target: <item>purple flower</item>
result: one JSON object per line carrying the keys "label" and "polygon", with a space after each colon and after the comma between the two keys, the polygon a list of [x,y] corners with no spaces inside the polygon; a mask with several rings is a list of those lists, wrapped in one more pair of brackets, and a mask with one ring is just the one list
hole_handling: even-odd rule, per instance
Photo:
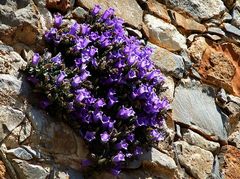
{"label": "purple flower", "polygon": [[37,85],[35,84],[39,83],[39,81],[35,76],[31,75],[32,76],[27,77],[27,80],[33,84],[33,85]]}
{"label": "purple flower", "polygon": [[90,96],[90,94],[86,89],[82,88],[83,89],[79,89],[75,92],[77,93],[76,100],[76,102],[80,103],[83,99],[91,97]]}
{"label": "purple flower", "polygon": [[128,146],[128,142],[127,144],[126,140],[121,140],[120,142],[116,144],[116,147],[118,150],[123,149],[127,150]]}
{"label": "purple flower", "polygon": [[153,71],[152,71],[146,75],[146,79],[149,80],[151,80],[161,75],[161,74],[160,70],[155,70]]}
{"label": "purple flower", "polygon": [[60,74],[58,76],[56,81],[58,85],[59,84],[62,83],[62,82],[67,75],[65,72],[66,71],[60,71]]}
{"label": "purple flower", "polygon": [[123,106],[122,106],[120,110],[118,111],[117,115],[119,118],[126,119],[130,117],[135,115],[135,113],[132,107],[128,108],[127,108]]}
{"label": "purple flower", "polygon": [[96,132],[92,132],[88,131],[85,133],[84,139],[85,139],[89,142],[90,142],[96,138],[95,136]]}
{"label": "purple flower", "polygon": [[82,24],[80,25],[81,29],[81,34],[84,35],[88,34],[90,32],[91,28],[90,29],[89,25],[85,24]]}
{"label": "purple flower", "polygon": [[112,8],[108,8],[110,9],[107,9],[104,13],[101,18],[103,20],[105,20],[109,17],[114,14],[114,9]]}
{"label": "purple flower", "polygon": [[101,9],[102,8],[98,5],[95,5],[92,11],[92,13],[94,16],[98,14]]}
{"label": "purple flower", "polygon": [[60,65],[62,63],[61,54],[62,53],[58,53],[56,56],[51,59],[51,61],[57,64],[58,65]]}
{"label": "purple flower", "polygon": [[98,49],[92,46],[88,49],[89,56],[92,57],[98,52]]}
{"label": "purple flower", "polygon": [[45,34],[45,38],[47,42],[48,40],[48,42],[52,40],[54,40],[52,39],[56,36],[57,30],[56,28],[52,28],[47,32]]}
{"label": "purple flower", "polygon": [[80,26],[76,21],[75,23],[71,25],[70,29],[69,34],[74,35],[76,35],[77,31],[79,30]]}
{"label": "purple flower", "polygon": [[105,101],[103,100],[105,99],[98,99],[94,105],[95,108],[100,108],[106,105]]}
{"label": "purple flower", "polygon": [[122,171],[118,168],[113,168],[115,169],[111,169],[111,173],[115,176],[118,176],[121,172]]}
{"label": "purple flower", "polygon": [[113,157],[112,161],[117,163],[120,162],[125,161],[125,156],[121,150],[118,154]]}
{"label": "purple flower", "polygon": [[128,73],[127,76],[128,79],[132,79],[137,77],[136,74],[136,72],[135,71],[131,69]]}
{"label": "purple flower", "polygon": [[96,32],[91,32],[89,37],[90,37],[91,42],[92,41],[96,41],[99,37],[98,33]]}
{"label": "purple flower", "polygon": [[158,132],[159,131],[155,129],[150,131],[150,136],[151,136],[153,140],[160,141],[164,139],[164,137],[162,133]]}
{"label": "purple flower", "polygon": [[57,26],[57,28],[61,26],[63,17],[62,16],[60,13],[56,13],[58,14],[54,14],[54,24],[56,28]]}
{"label": "purple flower", "polygon": [[79,75],[75,75],[72,79],[72,83],[70,84],[74,87],[77,87],[82,81],[80,76]]}
{"label": "purple flower", "polygon": [[131,142],[133,142],[135,138],[135,135],[131,133],[132,134],[128,134],[127,136],[127,140]]}
{"label": "purple flower", "polygon": [[101,111],[94,111],[93,116],[94,121],[97,122],[98,122],[98,121],[103,119],[103,112]]}
{"label": "purple flower", "polygon": [[40,57],[39,53],[34,53],[32,60],[32,65],[36,66],[39,62],[40,61]]}
{"label": "purple flower", "polygon": [[137,146],[134,151],[134,155],[137,156],[143,154],[143,149],[141,147]]}
{"label": "purple flower", "polygon": [[105,131],[104,133],[100,134],[101,140],[104,144],[105,143],[109,141],[110,137],[110,135]]}
{"label": "purple flower", "polygon": [[91,41],[87,38],[81,38],[77,39],[77,42],[75,46],[74,45],[74,50],[77,51],[78,51],[87,47],[87,46]]}

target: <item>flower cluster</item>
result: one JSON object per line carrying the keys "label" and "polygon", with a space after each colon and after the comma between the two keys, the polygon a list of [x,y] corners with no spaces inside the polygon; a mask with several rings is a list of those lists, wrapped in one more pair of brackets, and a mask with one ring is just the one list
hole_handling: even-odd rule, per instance
{"label": "flower cluster", "polygon": [[100,13],[101,7],[97,5],[83,20],[64,19],[59,13],[55,15],[54,27],[45,33],[45,37],[48,47],[41,56],[36,52],[33,57],[32,63],[28,68],[29,79],[37,91],[43,94],[45,98],[41,103],[43,108],[54,114],[61,115],[78,132],[87,144],[90,152],[89,159],[82,162],[82,166],[96,166],[111,169],[113,173],[118,174],[120,171],[128,162],[142,154],[145,149],[163,139],[162,124],[169,104],[166,98],[159,98],[159,92],[161,92],[164,78],[159,69],[156,69],[150,58],[152,50],[144,45],[140,40],[133,36],[129,36],[125,30],[123,25],[124,21],[114,15],[114,9],[110,8],[102,14]]}

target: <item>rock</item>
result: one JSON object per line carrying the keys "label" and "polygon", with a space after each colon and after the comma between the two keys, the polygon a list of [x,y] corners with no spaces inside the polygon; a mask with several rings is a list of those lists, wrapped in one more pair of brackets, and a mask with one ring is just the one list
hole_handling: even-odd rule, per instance
{"label": "rock", "polygon": [[167,5],[168,5],[176,9],[187,12],[188,13],[192,16],[198,21],[205,20],[215,17],[219,17],[226,9],[222,1],[220,0],[211,0],[207,1],[203,0],[184,0],[180,1],[176,0],[166,0]]}
{"label": "rock", "polygon": [[66,166],[71,167],[75,169],[81,169],[81,160],[86,159],[88,153],[87,149],[84,144],[83,140],[66,124],[62,122],[56,122],[43,111],[30,107],[27,111],[27,115],[31,122],[33,127],[33,134],[31,135],[32,147],[36,148],[47,155],[48,154],[52,155],[56,163],[63,164]]}
{"label": "rock", "polygon": [[126,29],[129,35],[135,36],[141,39],[143,37],[141,32],[139,30],[131,28],[132,27],[126,27]]}
{"label": "rock", "polygon": [[204,34],[203,36],[208,38],[209,39],[214,41],[218,41],[222,40],[222,37],[218,36],[218,35]]}
{"label": "rock", "polygon": [[185,33],[192,34],[194,32],[202,33],[206,31],[206,27],[203,25],[190,18],[187,18],[180,14],[174,11],[170,11],[172,15],[170,16],[174,19],[173,20],[177,27],[179,27],[183,29],[182,31]]}
{"label": "rock", "polygon": [[151,58],[157,67],[160,68],[163,73],[165,73],[170,74],[170,75],[175,77],[176,78],[182,78],[185,70],[184,65],[184,63],[182,57],[171,52],[167,50],[150,43],[146,44],[151,47],[153,50],[153,54],[152,52]]}
{"label": "rock", "polygon": [[192,34],[187,37],[187,42],[190,44],[194,41],[195,37],[199,36],[197,35],[199,34]]}
{"label": "rock", "polygon": [[17,148],[11,149],[6,151],[6,152],[8,156],[8,159],[10,155],[12,159],[13,156],[14,158],[17,157],[19,159],[25,160],[29,160],[33,159],[33,156],[27,151],[23,148],[19,147]]}
{"label": "rock", "polygon": [[1,179],[5,179],[8,178],[6,179],[10,178],[7,173],[6,168],[3,162],[0,160],[0,177]]}
{"label": "rock", "polygon": [[230,144],[238,148],[239,150],[240,148],[240,131],[235,131],[237,132],[233,132],[229,137],[228,140],[229,144]]}
{"label": "rock", "polygon": [[144,17],[144,21],[149,31],[149,37],[148,37],[150,41],[151,42],[164,48],[171,51],[179,51],[187,48],[186,45],[186,38],[181,34],[177,31],[176,27],[172,25],[165,22],[164,21],[149,14],[146,14]]}
{"label": "rock", "polygon": [[232,17],[229,13],[225,12],[222,18],[222,21],[225,22],[230,22],[232,19]]}
{"label": "rock", "polygon": [[195,41],[191,45],[188,51],[194,62],[196,62],[196,67],[198,71],[202,77],[205,82],[224,88],[228,92],[236,95],[240,95],[240,83],[238,83],[240,76],[240,68],[239,64],[240,54],[240,48],[235,45],[230,43],[216,44],[210,40],[206,39],[202,37],[197,37]]}
{"label": "rock", "polygon": [[237,2],[237,3],[233,10],[232,11],[232,19],[231,24],[232,24],[237,27],[240,28],[240,2]]}
{"label": "rock", "polygon": [[23,122],[20,124],[20,125],[13,129],[9,135],[3,140],[3,142],[6,146],[8,148],[15,148],[19,147],[19,133],[21,129],[21,125]]}
{"label": "rock", "polygon": [[175,97],[172,104],[173,114],[173,120],[182,124],[187,125],[203,134],[206,138],[213,139],[217,139],[221,140],[226,141],[227,137],[227,132],[225,127],[228,117],[222,113],[220,109],[216,106],[214,97],[215,95],[214,89],[212,87],[204,85],[195,84],[194,81],[182,80],[182,84],[175,88]]}
{"label": "rock", "polygon": [[239,178],[240,164],[240,150],[233,146],[227,145],[222,147],[221,152],[219,155],[219,158],[220,166],[223,176],[224,179],[237,179]]}
{"label": "rock", "polygon": [[108,0],[107,4],[105,0],[90,0],[92,1],[86,0],[78,0],[78,4],[83,7],[89,9],[91,9],[97,4],[101,6],[103,10],[102,11],[107,9],[111,7],[115,9],[115,14],[119,17],[123,18],[125,21],[127,23],[133,26],[138,28],[141,26],[142,22],[143,11],[136,1],[128,0],[122,1]]}
{"label": "rock", "polygon": [[21,143],[28,139],[31,135],[32,128],[31,123],[27,120],[26,120],[21,127],[21,129],[19,133],[19,143]]}
{"label": "rock", "polygon": [[219,160],[217,156],[217,154],[214,159],[214,162],[212,171],[211,178],[216,179],[222,179],[223,178],[221,173],[220,168]]}
{"label": "rock", "polygon": [[38,165],[29,164],[28,162],[21,160],[17,159],[13,159],[12,162],[11,162],[18,175],[19,178],[22,179],[44,179],[48,176],[48,172],[45,169]]}
{"label": "rock", "polygon": [[224,3],[226,7],[230,10],[231,10],[234,5],[235,5],[236,1],[237,0],[223,0]]}
{"label": "rock", "polygon": [[12,130],[16,128],[23,120],[25,116],[21,111],[17,110],[7,106],[0,106],[0,141],[2,141],[6,136],[10,134]]}
{"label": "rock", "polygon": [[240,37],[240,29],[239,29],[236,27],[228,23],[223,23],[223,26],[226,31],[239,37]]}
{"label": "rock", "polygon": [[200,135],[196,133],[191,130],[188,129],[184,132],[183,137],[184,141],[185,141],[190,144],[193,145],[197,146],[201,148],[209,151],[213,153],[219,152],[217,151],[220,149],[220,145],[219,143],[207,140],[203,137]]}
{"label": "rock", "polygon": [[187,142],[183,141],[176,141],[178,142],[174,142],[177,154],[177,157],[180,163],[194,178],[199,179],[207,178],[211,173],[214,160],[214,158],[211,152],[207,151],[196,146],[190,145]]}
{"label": "rock", "polygon": [[35,45],[39,47],[41,46],[42,42],[42,40],[41,42],[43,32],[41,28],[41,23],[39,23],[40,14],[37,8],[33,2],[31,1],[26,1],[23,5],[19,4],[19,2],[24,2],[22,1],[12,1],[11,5],[7,3],[2,5],[0,3],[0,18],[2,23],[0,25],[0,40],[1,40],[5,43],[11,45],[13,45],[17,43],[22,43],[29,46],[33,46]]}
{"label": "rock", "polygon": [[75,0],[46,0],[46,7],[52,9],[56,9],[60,11],[65,12],[70,9],[72,9],[75,3]]}
{"label": "rock", "polygon": [[84,19],[84,17],[89,13],[87,11],[80,7],[76,7],[78,8],[75,8],[72,12],[73,17],[79,19]]}
{"label": "rock", "polygon": [[172,158],[165,154],[161,152],[154,148],[151,148],[151,150],[143,155],[141,160],[143,160],[143,168],[152,174],[153,176],[157,176],[157,177],[169,179],[173,177],[176,171],[177,167],[175,162]]}
{"label": "rock", "polygon": [[19,74],[19,70],[26,66],[27,63],[23,60],[21,56],[11,48],[9,46],[5,45],[0,45],[0,73],[9,74],[17,77]]}
{"label": "rock", "polygon": [[216,35],[225,36],[226,35],[224,31],[217,27],[209,27],[208,30],[209,33],[218,34]]}
{"label": "rock", "polygon": [[151,12],[156,16],[164,20],[165,21],[170,23],[171,21],[171,20],[168,14],[166,6],[162,5],[164,4],[159,3],[155,0],[148,0],[147,2],[147,6],[150,12]]}
{"label": "rock", "polygon": [[173,101],[174,96],[175,84],[173,78],[169,76],[168,75],[165,79],[165,84],[164,82],[163,88],[167,88],[166,91],[162,92],[160,96],[162,97],[166,96],[164,97],[167,97],[168,101],[171,102]]}

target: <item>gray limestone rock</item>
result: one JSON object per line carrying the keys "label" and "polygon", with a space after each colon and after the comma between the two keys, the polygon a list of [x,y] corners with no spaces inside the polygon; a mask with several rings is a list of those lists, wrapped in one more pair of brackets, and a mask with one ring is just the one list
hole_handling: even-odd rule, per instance
{"label": "gray limestone rock", "polygon": [[220,109],[216,106],[214,97],[215,93],[212,87],[202,85],[194,84],[193,81],[185,80],[182,84],[175,88],[175,96],[174,100],[172,104],[173,112],[173,120],[184,124],[188,125],[193,128],[208,136],[208,137],[223,140],[227,140],[227,132],[225,126],[227,122],[228,118],[222,113]]}
{"label": "gray limestone rock", "polygon": [[29,160],[33,159],[33,156],[26,150],[23,148],[20,147],[12,149],[6,151],[7,155],[10,155],[19,159],[25,160]]}
{"label": "gray limestone rock", "polygon": [[149,45],[153,50],[153,54],[152,52],[151,58],[154,62],[158,68],[160,68],[163,73],[166,73],[176,78],[182,78],[185,71],[185,69],[183,59],[182,57],[171,52],[167,50],[150,43],[148,43],[148,47]]}
{"label": "gray limestone rock", "polygon": [[210,176],[212,171],[213,161],[214,163],[214,158],[211,152],[207,151],[196,146],[190,145],[187,142],[183,141],[178,141],[174,143],[177,155],[177,157],[180,163],[194,178],[199,179],[204,179]]}
{"label": "gray limestone rock", "polygon": [[0,141],[2,141],[5,137],[11,133],[11,131],[15,129],[24,119],[25,115],[20,111],[7,106],[0,106]]}
{"label": "gray limestone rock", "polygon": [[180,0],[182,1],[176,0],[165,0],[167,4],[177,9],[179,9],[188,13],[194,17],[195,19],[199,21],[209,19],[213,17],[219,17],[226,9],[223,2],[220,0]]}
{"label": "gray limestone rock", "polygon": [[37,165],[29,164],[28,162],[18,159],[13,159],[11,162],[18,175],[19,179],[46,179],[48,173],[44,168],[39,165]]}
{"label": "gray limestone rock", "polygon": [[240,29],[239,29],[236,27],[228,23],[223,23],[224,28],[227,32],[237,36],[240,37]]}
{"label": "gray limestone rock", "polygon": [[149,38],[150,42],[154,43],[159,46],[168,50],[173,51],[179,51],[187,48],[186,43],[186,39],[176,28],[176,27],[171,24],[167,23],[164,21],[152,15],[148,14],[147,13],[144,17],[144,21],[148,29],[149,33]]}

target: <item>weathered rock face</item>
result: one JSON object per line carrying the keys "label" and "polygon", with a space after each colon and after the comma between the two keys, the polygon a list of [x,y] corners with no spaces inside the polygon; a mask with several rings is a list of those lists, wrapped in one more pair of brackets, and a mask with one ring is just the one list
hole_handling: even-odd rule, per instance
{"label": "weathered rock face", "polygon": [[240,168],[239,156],[240,142],[240,97],[240,74],[239,69],[240,61],[240,7],[239,0],[181,0],[129,0],[123,1],[107,0],[16,0],[0,0],[0,143],[0,178],[15,179],[56,178],[83,179],[81,161],[87,157],[88,151],[81,138],[66,124],[51,118],[47,113],[37,108],[34,102],[29,86],[21,70],[31,58],[33,51],[41,52],[44,47],[43,40],[43,33],[53,25],[53,12],[59,12],[66,16],[81,19],[96,4],[102,5],[102,12],[106,9],[111,7],[115,9],[117,16],[124,19],[127,25],[126,29],[128,34],[135,36],[152,48],[153,52],[151,57],[156,65],[166,76],[166,82],[164,86],[168,89],[159,96],[166,96],[170,103],[170,109],[164,127],[166,138],[154,148],[147,152],[138,160],[134,160],[118,177],[107,173],[96,174],[95,178],[112,178],[116,179],[145,178],[184,179],[197,178],[238,179]]}
{"label": "weathered rock face", "polygon": [[196,38],[196,41],[192,43],[191,47],[188,49],[190,54],[193,59],[197,64],[199,73],[202,75],[204,81],[208,83],[222,87],[229,92],[233,93],[236,95],[240,95],[240,83],[238,83],[240,76],[240,67],[239,63],[240,55],[240,48],[235,45],[230,43],[226,43],[221,45],[216,44],[202,37],[198,37],[200,38]]}
{"label": "weathered rock face", "polygon": [[199,179],[207,178],[211,174],[213,162],[214,160],[212,153],[208,151],[204,150],[199,147],[190,145],[187,142],[181,141],[174,143],[177,152],[177,156],[181,165],[184,166],[189,173],[196,178]]}
{"label": "weathered rock face", "polygon": [[214,89],[208,86],[203,86],[187,81],[185,85],[181,85],[176,88],[175,97],[172,105],[173,109],[173,119],[178,122],[188,125],[193,128],[208,136],[209,138],[213,138],[223,140],[227,140],[227,132],[224,125],[227,121],[227,117],[222,113],[220,111],[217,107],[214,100]]}
{"label": "weathered rock face", "polygon": [[142,23],[142,19],[143,11],[135,0],[118,1],[112,0],[104,1],[106,0],[94,0],[90,1],[86,0],[79,0],[78,3],[82,6],[86,8],[91,9],[97,4],[101,5],[102,9],[105,10],[111,7],[115,9],[116,15],[124,19],[125,21],[126,22],[135,27],[140,27],[140,26]]}
{"label": "weathered rock face", "polygon": [[163,21],[163,20],[157,18],[149,14],[146,14],[144,17],[144,21],[148,29],[148,33],[150,42],[154,43],[160,46],[161,47],[168,49],[166,50],[175,51],[179,51],[182,49],[186,49],[186,40],[184,36],[177,31],[176,27]]}
{"label": "weathered rock face", "polygon": [[211,0],[207,1],[203,0],[184,0],[180,1],[176,0],[166,0],[167,4],[171,6],[176,9],[187,12],[197,20],[199,21],[209,19],[213,17],[218,16],[219,17],[226,9],[222,1],[220,0]]}
{"label": "weathered rock face", "polygon": [[239,178],[240,164],[240,150],[232,146],[228,145],[222,148],[220,155],[220,164],[223,176],[226,179],[235,179]]}

